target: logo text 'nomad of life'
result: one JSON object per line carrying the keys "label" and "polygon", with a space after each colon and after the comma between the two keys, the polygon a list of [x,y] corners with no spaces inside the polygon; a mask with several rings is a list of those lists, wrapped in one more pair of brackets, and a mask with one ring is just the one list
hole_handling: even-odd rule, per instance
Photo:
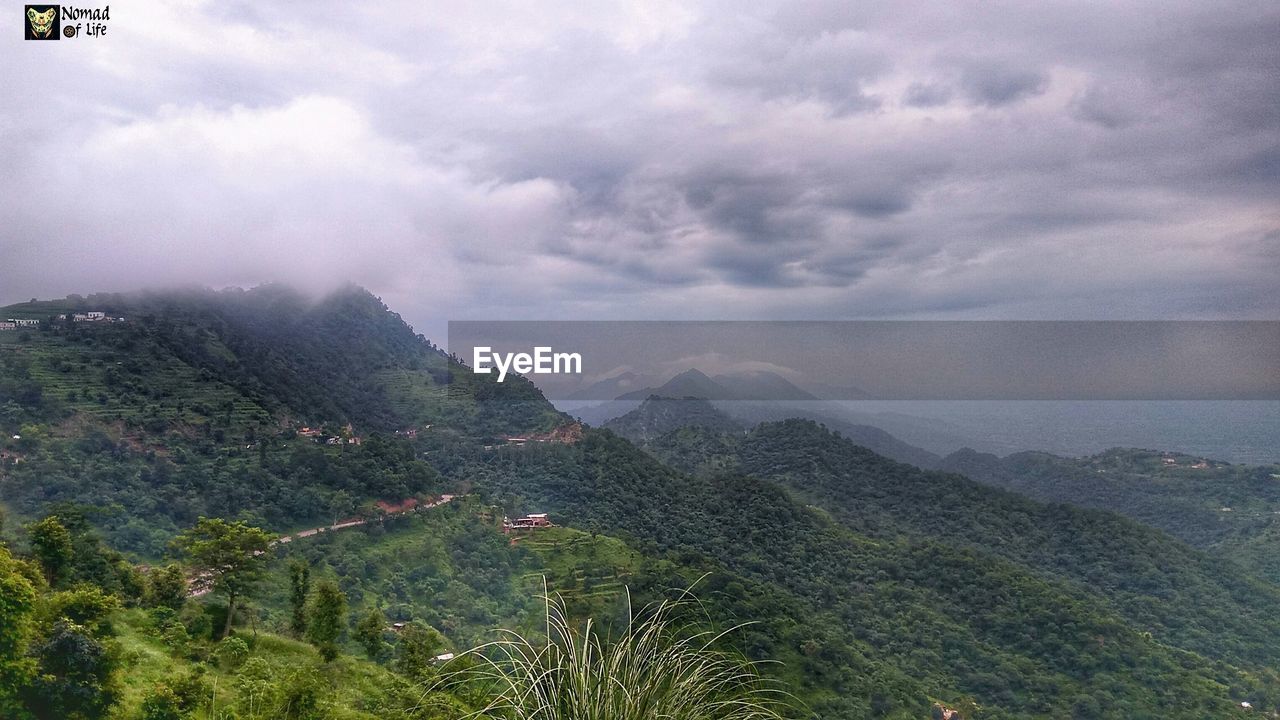
{"label": "logo text 'nomad of life'", "polygon": [[106,34],[110,17],[110,6],[89,8],[66,5],[24,5],[24,37],[28,40],[58,40],[62,38],[72,39],[80,37],[102,37]]}

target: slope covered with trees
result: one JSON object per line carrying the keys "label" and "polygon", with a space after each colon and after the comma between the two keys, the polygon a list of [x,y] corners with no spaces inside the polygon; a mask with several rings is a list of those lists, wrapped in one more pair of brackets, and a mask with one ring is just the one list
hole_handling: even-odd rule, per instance
{"label": "slope covered with trees", "polygon": [[1082,717],[1196,717],[1229,714],[1241,691],[1260,703],[1269,702],[1276,680],[1265,659],[1270,651],[1231,633],[1212,655],[1202,655],[1162,639],[1125,617],[1100,592],[948,539],[858,534],[830,515],[797,502],[785,488],[744,475],[690,476],[671,470],[609,433],[591,432],[580,445],[567,448],[527,448],[498,453],[486,461],[458,468],[494,492],[515,494],[578,525],[606,527],[648,553],[669,557],[684,565],[707,563],[745,579],[744,587],[727,581],[716,589],[741,598],[760,622],[754,650],[765,657],[779,647],[807,648],[803,687],[824,717],[910,716],[928,711],[930,697],[985,706],[988,717],[1055,716],[1066,711]]}
{"label": "slope covered with trees", "polygon": [[[1277,589],[1163,534],[1108,512],[1047,505],[963,478],[892,462],[810,421],[768,422],[747,433],[713,407],[654,404],[628,427],[647,452],[608,430],[539,434],[566,422],[526,381],[473,375],[418,336],[371,295],[353,288],[313,303],[280,287],[253,290],[105,296],[14,306],[5,312],[48,319],[58,313],[102,309],[123,322],[51,322],[0,338],[1,500],[12,515],[3,564],[8,634],[0,640],[0,707],[31,709],[30,693],[41,681],[81,688],[87,718],[117,707],[152,718],[191,716],[202,672],[213,698],[243,717],[292,717],[304,705],[338,717],[430,718],[403,706],[403,695],[432,674],[436,655],[481,641],[496,627],[537,630],[537,596],[544,577],[574,618],[598,617],[606,628],[624,629],[626,588],[640,603],[696,582],[709,627],[752,622],[729,645],[751,659],[782,661],[772,669],[823,719],[920,718],[943,706],[963,709],[964,717],[1217,718],[1243,714],[1242,700],[1268,712],[1280,708]],[[560,527],[514,538],[500,534],[501,515],[546,511]],[[269,536],[330,523],[357,513],[372,522],[271,546]],[[402,517],[387,513],[444,491],[460,495],[456,504]],[[485,699],[447,692],[442,716]],[[270,670],[284,662],[300,663],[309,673]],[[504,444],[503,435],[537,437],[525,444]],[[36,716],[75,717],[65,707]]]}
{"label": "slope covered with trees", "polygon": [[1164,531],[1212,554],[1240,562],[1276,583],[1280,581],[1280,466],[1244,466],[1180,454],[1118,448],[1084,458],[1067,458],[1039,452],[1025,452],[1002,457],[963,449],[944,458],[941,468],[1048,502],[1065,502],[1117,512]]}

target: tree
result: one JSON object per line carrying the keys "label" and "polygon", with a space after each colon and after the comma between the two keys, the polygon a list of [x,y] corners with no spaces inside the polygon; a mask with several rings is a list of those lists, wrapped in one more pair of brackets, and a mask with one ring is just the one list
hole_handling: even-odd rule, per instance
{"label": "tree", "polygon": [[68,573],[74,556],[74,552],[71,534],[56,515],[50,515],[28,527],[33,554],[40,563],[50,584],[53,585],[64,579]]}
{"label": "tree", "polygon": [[376,660],[387,646],[383,638],[386,626],[386,619],[384,613],[378,608],[370,608],[356,625],[354,636],[355,640],[363,646],[370,660]]}
{"label": "tree", "polygon": [[415,622],[406,624],[400,635],[396,665],[398,671],[411,678],[422,678],[427,674],[445,641],[438,631]]}
{"label": "tree", "polygon": [[73,718],[91,720],[104,716],[114,702],[118,691],[112,675],[117,663],[111,652],[86,628],[69,621],[60,621],[54,625],[47,638],[34,649],[33,653],[39,664],[39,672],[28,705],[37,717],[43,720]]}
{"label": "tree", "polygon": [[289,562],[290,585],[291,629],[300,637],[304,635],[307,627],[306,604],[310,589],[310,582],[309,567],[304,561],[294,558]]}
{"label": "tree", "polygon": [[211,695],[211,688],[205,680],[201,670],[170,678],[158,683],[142,701],[140,709],[140,720],[183,720],[192,716],[199,706],[202,699]]}
{"label": "tree", "polygon": [[203,581],[210,583],[212,591],[226,596],[228,604],[226,621],[222,635],[229,634],[234,618],[237,600],[250,593],[262,577],[265,568],[266,552],[272,540],[272,535],[258,528],[249,526],[242,521],[229,522],[222,519],[201,517],[193,528],[178,536],[173,542],[174,547],[184,554],[190,566]]}
{"label": "tree", "polygon": [[187,594],[187,579],[181,567],[175,564],[171,564],[163,567],[154,569],[146,576],[145,604],[149,607],[166,607],[176,610],[180,610],[185,602]]}
{"label": "tree", "polygon": [[42,609],[38,614],[46,625],[58,621],[68,621],[87,628],[96,636],[110,635],[113,631],[109,618],[122,607],[119,598],[96,585],[85,583],[77,586],[70,590],[53,593],[45,598]]}
{"label": "tree", "polygon": [[[19,694],[30,682],[34,673],[34,663],[25,655],[33,627],[32,619],[38,596],[33,583],[26,575],[23,565],[12,557],[7,549],[0,543],[0,718],[21,718],[25,716]],[[27,572],[33,572],[28,565]]]}
{"label": "tree", "polygon": [[307,638],[319,651],[325,662],[330,662],[338,656],[337,643],[346,629],[347,599],[334,581],[326,580],[318,584],[309,601],[308,608]]}
{"label": "tree", "polygon": [[356,504],[350,494],[343,490],[339,490],[332,495],[330,499],[329,507],[333,520],[332,524],[336,525],[341,517],[352,511]]}

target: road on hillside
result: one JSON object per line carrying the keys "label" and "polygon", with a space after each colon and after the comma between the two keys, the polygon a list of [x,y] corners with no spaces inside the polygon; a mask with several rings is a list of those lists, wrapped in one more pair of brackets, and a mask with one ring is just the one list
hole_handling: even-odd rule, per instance
{"label": "road on hillside", "polygon": [[[293,534],[280,537],[270,543],[269,547],[289,543],[295,540],[313,536],[323,533],[342,530],[367,524],[375,520],[411,514],[421,510],[442,506],[452,501],[457,496],[450,494],[445,494],[436,499],[407,509],[373,518],[352,518],[329,525],[303,530]],[[206,572],[188,577],[188,597],[200,597],[212,591],[212,575]],[[257,554],[262,554],[260,550]]]}

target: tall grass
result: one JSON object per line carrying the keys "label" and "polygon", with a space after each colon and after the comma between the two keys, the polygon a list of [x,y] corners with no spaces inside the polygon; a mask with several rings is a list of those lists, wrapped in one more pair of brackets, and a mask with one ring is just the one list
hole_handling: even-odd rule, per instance
{"label": "tall grass", "polygon": [[730,630],[718,633],[700,630],[678,617],[691,598],[687,596],[649,606],[637,615],[632,613],[629,602],[627,624],[616,638],[604,637],[593,620],[577,626],[568,619],[562,599],[545,595],[545,637],[532,639],[508,630],[501,639],[474,649],[463,655],[474,660],[468,669],[444,673],[449,682],[480,682],[494,699],[470,717],[501,718],[512,720],[777,720],[790,716],[790,696],[758,673],[757,665],[715,647]]}

